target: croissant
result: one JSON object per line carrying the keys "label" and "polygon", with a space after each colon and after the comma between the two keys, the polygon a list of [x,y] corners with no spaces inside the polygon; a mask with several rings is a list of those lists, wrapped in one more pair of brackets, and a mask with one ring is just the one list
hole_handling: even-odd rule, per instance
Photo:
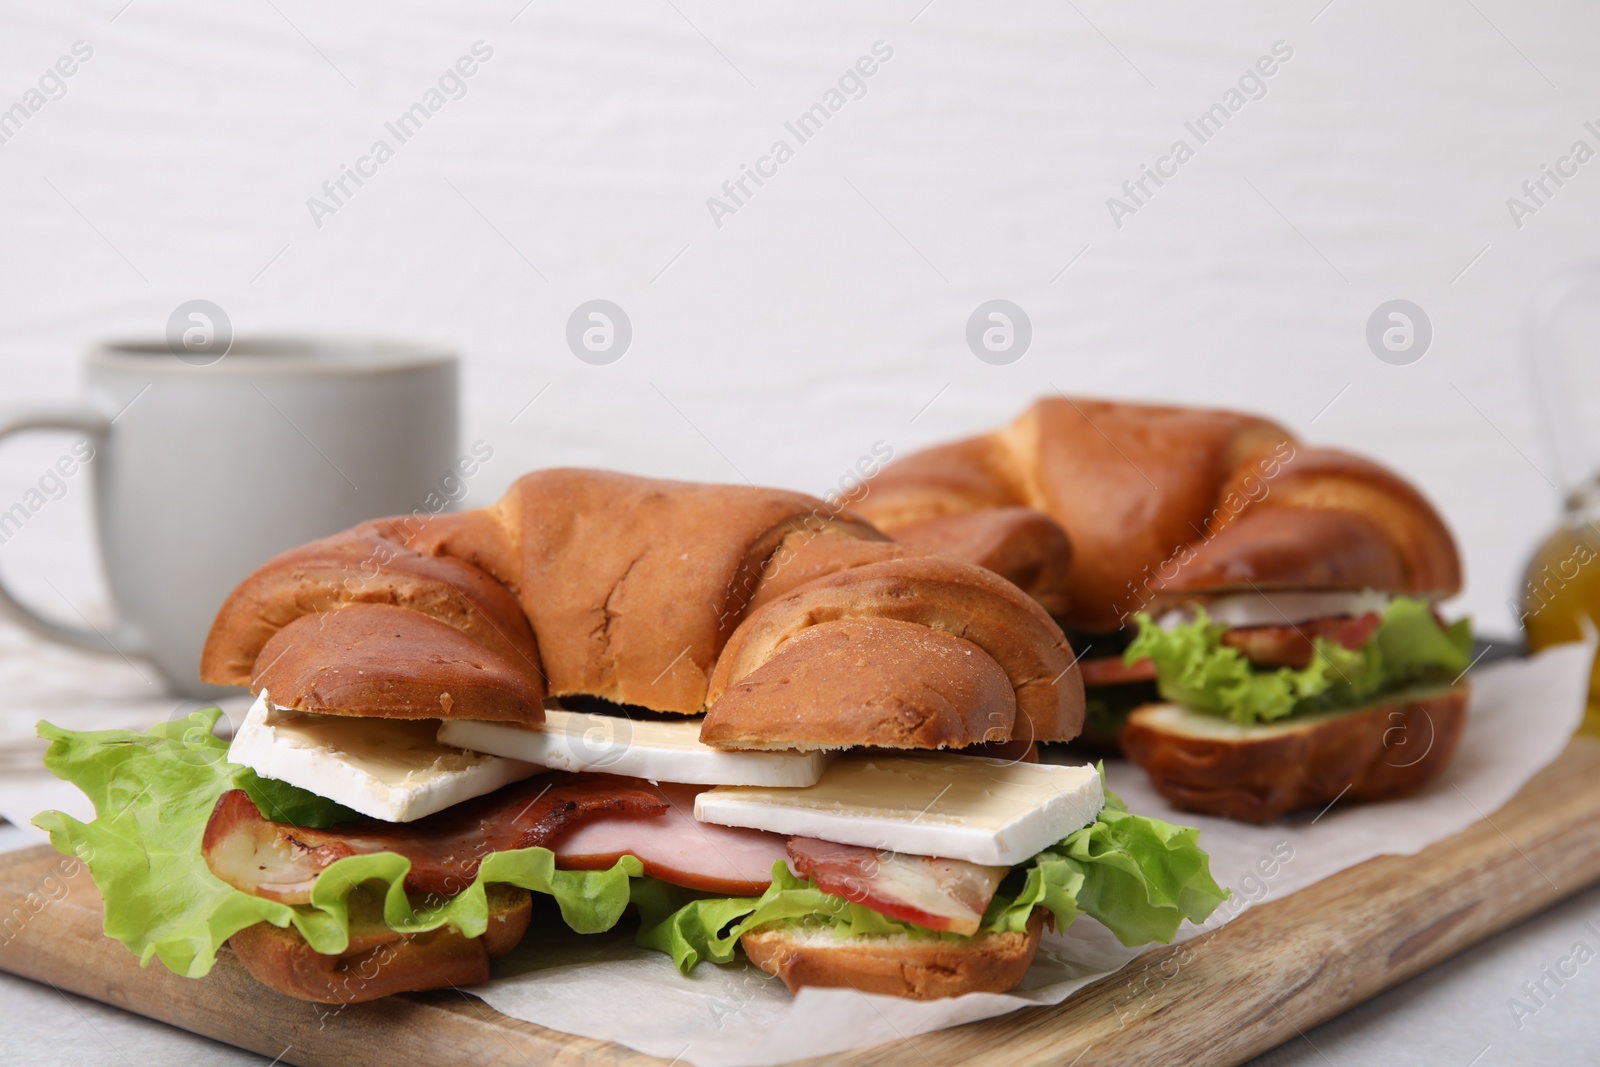
{"label": "croissant", "polygon": [[[1379,621],[1362,603],[1402,595],[1435,602],[1460,590],[1461,566],[1455,542],[1439,514],[1416,489],[1389,469],[1348,452],[1304,445],[1272,421],[1236,412],[1055,397],[1040,400],[1004,429],[917,452],[890,465],[851,498],[856,511],[904,543],[943,548],[988,566],[1001,557],[978,550],[970,531],[979,521],[1020,523],[1019,514],[1060,526],[1060,545],[1047,562],[1038,555],[1021,583],[1071,632],[1086,635],[1102,654],[1083,667],[1092,694],[1106,694],[1084,734],[1101,744],[1117,744],[1149,773],[1156,788],[1179,807],[1254,821],[1337,798],[1379,800],[1419,789],[1448,762],[1466,720],[1467,686],[1453,683],[1421,700],[1391,699],[1308,723],[1296,717],[1271,726],[1237,727],[1175,705],[1142,707],[1125,720],[1113,706],[1154,699],[1154,666],[1122,663],[1131,615],[1254,598],[1253,619],[1231,621],[1222,641],[1259,667],[1304,667],[1314,654],[1313,636],[1359,647]],[[1289,599],[1304,607],[1296,618],[1277,609]],[[1408,734],[1425,739],[1401,752]]]}
{"label": "croissant", "polygon": [[1082,682],[1070,646],[1048,613],[1023,591],[973,562],[893,542],[868,523],[810,496],[778,490],[664,481],[607,472],[569,469],[534,472],[518,480],[496,505],[464,513],[373,521],[276,556],[241,583],[221,608],[204,647],[201,670],[204,681],[269,690],[274,704],[294,710],[393,717],[542,722],[545,698],[586,697],[668,713],[705,714],[703,741],[728,748],[953,747],[1013,739],[1064,740],[1078,735],[1083,717]]}
{"label": "croissant", "polygon": [[1071,546],[1071,558],[1045,596],[1065,605],[1052,610],[1070,632],[1115,632],[1134,611],[1157,607],[1174,594],[1252,589],[1368,588],[1435,599],[1458,592],[1462,572],[1454,540],[1437,511],[1405,480],[1373,462],[1337,449],[1305,447],[1273,421],[1234,412],[1059,397],[1040,399],[1007,428],[912,454],[890,465],[853,497],[852,508],[890,536],[913,543],[949,542],[949,529],[992,509],[1032,508],[1058,523]]}

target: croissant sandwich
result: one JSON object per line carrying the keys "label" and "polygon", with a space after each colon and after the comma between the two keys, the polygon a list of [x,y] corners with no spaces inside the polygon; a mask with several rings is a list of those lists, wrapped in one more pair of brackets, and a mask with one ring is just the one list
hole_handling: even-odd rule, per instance
{"label": "croissant sandwich", "polygon": [[899,541],[948,551],[1011,575],[1057,618],[1085,657],[1080,665],[1089,695],[1085,739],[1119,747],[1146,770],[1162,795],[1181,808],[1254,821],[1336,801],[1380,800],[1417,790],[1448,764],[1466,720],[1469,623],[1443,624],[1434,605],[1460,590],[1461,570],[1455,541],[1435,509],[1406,481],[1376,463],[1339,450],[1306,446],[1272,421],[1233,412],[1058,397],[1040,400],[1008,428],[913,454],[891,465],[856,495],[855,509]]}
{"label": "croissant sandwich", "polygon": [[993,571],[957,557],[891,541],[869,523],[806,495],[765,489],[667,482],[597,471],[549,470],[523,476],[495,506],[457,514],[377,520],[279,555],[245,579],[220,608],[203,653],[205,680],[248,687],[257,699],[229,744],[213,736],[216,709],[142,734],[42,731],[53,743],[46,764],[94,798],[99,816],[88,825],[54,812],[40,817],[57,847],[84,855],[106,902],[106,933],[184,975],[206,974],[224,941],[258,980],[286,995],[335,1004],[487,980],[491,961],[549,922],[596,934],[636,912],[638,943],[664,952],[683,971],[745,955],[789,986],[837,986],[920,999],[1010,989],[1023,978],[1048,924],[1060,930],[1084,911],[1129,944],[1171,939],[1182,920],[1203,921],[1223,898],[1193,831],[1129,814],[1093,767],[1039,764],[1034,743],[1076,737],[1084,711],[1082,677],[1064,633],[1036,601]]}

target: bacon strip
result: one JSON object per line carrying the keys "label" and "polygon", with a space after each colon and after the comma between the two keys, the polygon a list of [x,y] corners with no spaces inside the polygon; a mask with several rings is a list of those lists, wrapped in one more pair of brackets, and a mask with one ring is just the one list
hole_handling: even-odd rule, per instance
{"label": "bacon strip", "polygon": [[1079,664],[1085,687],[1098,687],[1156,680],[1155,664],[1147,657],[1137,660],[1131,665],[1124,664],[1120,654],[1081,660]]}
{"label": "bacon strip", "polygon": [[368,819],[318,830],[273,822],[263,817],[244,791],[233,790],[220,797],[206,828],[201,851],[215,876],[243,891],[289,904],[307,903],[315,880],[331,863],[350,855],[392,852],[405,856],[412,865],[405,882],[407,890],[454,895],[473,881],[482,858],[493,852],[544,845],[575,823],[607,813],[659,816],[671,808],[667,800],[629,780],[608,775],[541,775],[404,825]]}
{"label": "bacon strip", "polygon": [[590,819],[566,831],[550,843],[561,869],[608,869],[622,854],[631,854],[642,860],[646,874],[676,885],[721,895],[758,897],[770,886],[773,864],[786,859],[786,839],[781,835],[755,830],[700,823],[693,817],[694,797],[708,786],[665,784],[649,787],[671,805],[660,815],[617,813]]}
{"label": "bacon strip", "polygon": [[1308,620],[1292,625],[1231,628],[1222,635],[1222,643],[1237,649],[1255,665],[1270,667],[1288,666],[1301,670],[1310,664],[1315,653],[1313,638],[1320,637],[1351,650],[1363,647],[1381,623],[1381,615],[1374,612],[1359,616],[1345,616]]}
{"label": "bacon strip", "polygon": [[900,854],[806,838],[792,838],[787,847],[795,869],[824,890],[870,908],[892,918],[909,921],[928,928],[970,935],[977,931],[981,918],[1009,867],[984,866],[958,860]]}

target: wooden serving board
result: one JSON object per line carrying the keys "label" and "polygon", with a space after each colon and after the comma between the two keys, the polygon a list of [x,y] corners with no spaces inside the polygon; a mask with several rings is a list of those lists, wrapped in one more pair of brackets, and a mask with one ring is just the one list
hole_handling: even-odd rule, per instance
{"label": "wooden serving board", "polygon": [[[1181,945],[1159,948],[1058,1006],[1033,1009],[828,1058],[833,1065],[952,1064],[1004,1067],[1041,1064],[1235,1064],[1260,1053],[1600,880],[1600,741],[1578,739],[1497,813],[1411,857],[1378,857],[1281,899],[1261,904],[1226,925]],[[102,935],[100,899],[86,872],[62,879],[56,852],[44,847],[13,854],[0,868],[0,968],[303,1067],[386,1067],[405,1062],[468,1062],[494,1067],[556,1062],[574,1067],[667,1063],[621,1046],[557,1032],[501,1015],[474,997],[456,991],[403,995],[338,1011],[276,995],[253,981],[226,949],[205,980],[179,978],[156,964],[142,970],[127,949]]]}

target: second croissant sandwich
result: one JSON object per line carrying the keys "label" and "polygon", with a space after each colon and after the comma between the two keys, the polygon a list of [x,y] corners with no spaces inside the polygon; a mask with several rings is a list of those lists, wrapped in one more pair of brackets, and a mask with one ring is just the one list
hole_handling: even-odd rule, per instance
{"label": "second croissant sandwich", "polygon": [[1081,651],[1090,707],[1086,735],[1104,745],[1120,745],[1168,800],[1187,809],[1260,822],[1302,807],[1398,796],[1419,789],[1449,762],[1466,722],[1471,635],[1466,621],[1443,625],[1433,605],[1459,591],[1462,572],[1455,542],[1438,513],[1411,484],[1377,463],[1341,450],[1308,446],[1268,419],[1227,411],[1062,397],[1042,399],[1004,429],[916,453],[892,464],[859,493],[853,506],[896,539],[948,550],[1001,570],[1032,560],[1019,582],[1057,617]]}
{"label": "second croissant sandwich", "polygon": [[1129,814],[1093,768],[1038,764],[1034,741],[1072,739],[1081,727],[1084,693],[1072,649],[1047,612],[1014,585],[972,562],[892,542],[872,526],[811,497],[776,490],[666,482],[592,470],[530,473],[492,507],[454,515],[374,521],[277,556],[243,581],[219,611],[204,653],[206,680],[248,686],[257,700],[230,745],[210,735],[216,712],[143,734],[87,735],[53,730],[49,765],[95,797],[100,817],[86,825],[54,812],[41,818],[59,848],[85,853],[107,904],[107,932],[184,974],[205,974],[224,941],[259,981],[290,996],[335,1003],[486,980],[490,963],[537,925],[533,897],[552,899],[564,924],[584,934],[606,930],[636,909],[641,943],[667,952],[681,969],[732,959],[737,948],[789,986],[839,986],[920,999],[1009,989],[1023,978],[1048,924],[1060,929],[1084,911],[1129,944],[1170,939],[1184,920],[1202,921],[1223,898],[1192,831]]}

